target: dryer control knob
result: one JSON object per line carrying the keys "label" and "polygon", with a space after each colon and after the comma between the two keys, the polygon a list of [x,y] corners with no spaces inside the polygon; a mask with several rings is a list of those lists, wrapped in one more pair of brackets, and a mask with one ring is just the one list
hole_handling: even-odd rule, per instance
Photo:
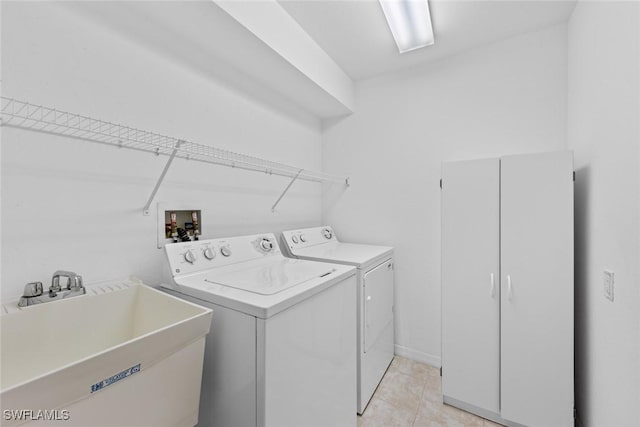
{"label": "dryer control knob", "polygon": [[227,257],[231,256],[232,252],[231,251],[228,247],[225,246],[220,249],[221,254],[225,257]]}
{"label": "dryer control knob", "polygon": [[291,239],[295,244],[299,243],[299,240],[297,236],[296,235],[292,235]]}
{"label": "dryer control knob", "polygon": [[196,257],[195,253],[191,250],[187,250],[184,254],[184,258],[188,263],[192,264],[196,261]]}
{"label": "dryer control knob", "polygon": [[203,253],[206,259],[211,260],[215,258],[215,251],[210,247],[206,247],[203,251]]}
{"label": "dryer control knob", "polygon": [[299,237],[301,242],[305,242],[307,241],[305,235],[303,234],[302,233]]}
{"label": "dryer control knob", "polygon": [[264,252],[268,252],[272,250],[273,250],[273,243],[271,240],[264,238],[266,239],[262,239],[260,243],[260,247]]}

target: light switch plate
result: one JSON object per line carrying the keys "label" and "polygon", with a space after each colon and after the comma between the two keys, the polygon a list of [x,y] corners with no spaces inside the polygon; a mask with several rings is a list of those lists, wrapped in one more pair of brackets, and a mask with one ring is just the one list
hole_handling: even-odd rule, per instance
{"label": "light switch plate", "polygon": [[611,301],[615,300],[614,299],[614,272],[608,270],[604,270],[604,279],[603,284],[604,296]]}

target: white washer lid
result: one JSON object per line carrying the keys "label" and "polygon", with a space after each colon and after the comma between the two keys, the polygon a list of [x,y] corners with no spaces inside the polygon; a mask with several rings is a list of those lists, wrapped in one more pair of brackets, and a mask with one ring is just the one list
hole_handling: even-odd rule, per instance
{"label": "white washer lid", "polygon": [[337,270],[333,266],[320,263],[302,263],[297,260],[285,258],[281,258],[275,262],[263,263],[240,269],[231,270],[223,269],[206,274],[204,281],[211,283],[231,287],[262,295],[272,295],[316,278],[323,277]]}
{"label": "white washer lid", "polygon": [[[173,283],[166,283],[161,286],[177,293],[187,295],[205,302],[215,304],[263,319],[267,319],[274,315],[343,281],[355,275],[355,268],[351,266],[338,264],[322,264],[324,271],[333,271],[324,277],[312,277],[305,281],[276,293],[269,295],[260,294],[241,289],[206,281],[206,278],[216,281],[227,275],[232,276],[232,272],[239,272],[270,264],[274,264],[272,256],[263,259],[245,263],[239,263],[216,269],[176,276]],[[299,264],[301,268],[319,268],[316,262],[298,259],[289,259],[288,263]],[[281,259],[287,258],[277,256]],[[290,283],[296,282],[292,279]]]}

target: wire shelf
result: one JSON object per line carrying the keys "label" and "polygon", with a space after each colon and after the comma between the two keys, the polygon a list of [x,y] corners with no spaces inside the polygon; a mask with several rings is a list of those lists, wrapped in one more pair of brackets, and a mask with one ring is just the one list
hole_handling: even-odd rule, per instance
{"label": "wire shelf", "polygon": [[0,97],[1,103],[0,117],[2,126],[14,127],[79,139],[168,156],[247,170],[317,182],[332,182],[348,184],[348,178],[306,170],[280,163],[188,141],[106,121],[5,97]]}

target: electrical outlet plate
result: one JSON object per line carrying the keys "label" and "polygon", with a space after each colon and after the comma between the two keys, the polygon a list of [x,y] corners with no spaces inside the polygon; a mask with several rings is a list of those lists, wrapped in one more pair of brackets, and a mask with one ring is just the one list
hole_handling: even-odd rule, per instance
{"label": "electrical outlet plate", "polygon": [[614,272],[608,270],[604,270],[604,278],[603,283],[604,297],[611,301],[614,301]]}

